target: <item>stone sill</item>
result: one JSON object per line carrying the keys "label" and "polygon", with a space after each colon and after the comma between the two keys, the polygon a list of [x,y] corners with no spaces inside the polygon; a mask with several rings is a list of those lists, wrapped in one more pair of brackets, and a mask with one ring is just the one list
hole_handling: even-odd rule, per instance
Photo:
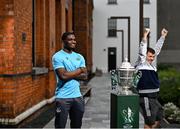
{"label": "stone sill", "polygon": [[47,74],[48,72],[48,68],[44,67],[33,67],[32,70],[32,75],[36,75]]}

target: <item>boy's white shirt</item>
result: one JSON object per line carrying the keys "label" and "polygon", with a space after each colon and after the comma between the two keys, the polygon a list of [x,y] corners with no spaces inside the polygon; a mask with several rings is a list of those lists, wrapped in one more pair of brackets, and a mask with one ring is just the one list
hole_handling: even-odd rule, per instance
{"label": "boy's white shirt", "polygon": [[[147,40],[142,40],[140,44],[139,50],[138,59],[135,64],[136,69],[140,70],[141,69],[152,70],[157,71],[157,68],[152,64],[154,63],[150,64],[150,63],[146,61],[147,45]],[[159,55],[159,54],[164,43],[165,38],[161,36],[157,42],[154,49],[155,50],[155,54],[156,56]]]}

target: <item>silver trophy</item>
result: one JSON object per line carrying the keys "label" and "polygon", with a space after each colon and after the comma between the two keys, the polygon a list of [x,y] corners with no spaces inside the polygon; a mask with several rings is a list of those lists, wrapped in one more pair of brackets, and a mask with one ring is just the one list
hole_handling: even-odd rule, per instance
{"label": "silver trophy", "polygon": [[120,68],[118,69],[117,70],[117,75],[119,88],[119,92],[120,94],[124,94],[127,95],[132,94],[132,91],[130,89],[133,85],[134,87],[134,79],[136,71],[136,69],[129,63],[127,58],[126,57]]}

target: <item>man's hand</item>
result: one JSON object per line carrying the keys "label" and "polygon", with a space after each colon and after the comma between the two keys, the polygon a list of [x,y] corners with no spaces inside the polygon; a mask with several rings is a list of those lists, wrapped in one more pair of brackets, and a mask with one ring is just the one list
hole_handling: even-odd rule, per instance
{"label": "man's hand", "polygon": [[87,68],[83,67],[78,68],[81,70],[81,74],[74,79],[81,80],[87,80],[88,79],[87,74]]}
{"label": "man's hand", "polygon": [[165,38],[167,36],[168,32],[164,27],[161,32],[161,36]]}
{"label": "man's hand", "polygon": [[81,72],[86,74],[87,73],[87,69],[85,67],[80,67],[81,71]]}
{"label": "man's hand", "polygon": [[147,37],[150,32],[150,29],[149,28],[145,28],[144,31],[143,36],[143,40],[146,41],[147,41]]}

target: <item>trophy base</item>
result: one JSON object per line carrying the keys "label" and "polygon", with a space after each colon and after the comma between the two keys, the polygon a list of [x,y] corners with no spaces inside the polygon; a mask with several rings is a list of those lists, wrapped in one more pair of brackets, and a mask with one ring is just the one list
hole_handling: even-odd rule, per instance
{"label": "trophy base", "polygon": [[111,114],[110,121],[110,128],[115,129],[115,128],[120,129],[138,129],[139,127],[139,96],[136,94],[131,95],[127,95],[117,94],[111,93],[111,109],[110,116]]}
{"label": "trophy base", "polygon": [[132,91],[128,90],[122,90],[121,93],[123,95],[132,95],[134,93]]}
{"label": "trophy base", "polygon": [[120,87],[115,87],[117,88],[113,90],[110,92],[114,93],[118,95],[133,95],[134,94],[130,89],[129,91],[129,87],[125,86],[127,87],[118,86]]}
{"label": "trophy base", "polygon": [[126,95],[132,95],[133,93],[130,89],[129,91],[130,87],[128,86],[123,86],[122,89],[121,94]]}

